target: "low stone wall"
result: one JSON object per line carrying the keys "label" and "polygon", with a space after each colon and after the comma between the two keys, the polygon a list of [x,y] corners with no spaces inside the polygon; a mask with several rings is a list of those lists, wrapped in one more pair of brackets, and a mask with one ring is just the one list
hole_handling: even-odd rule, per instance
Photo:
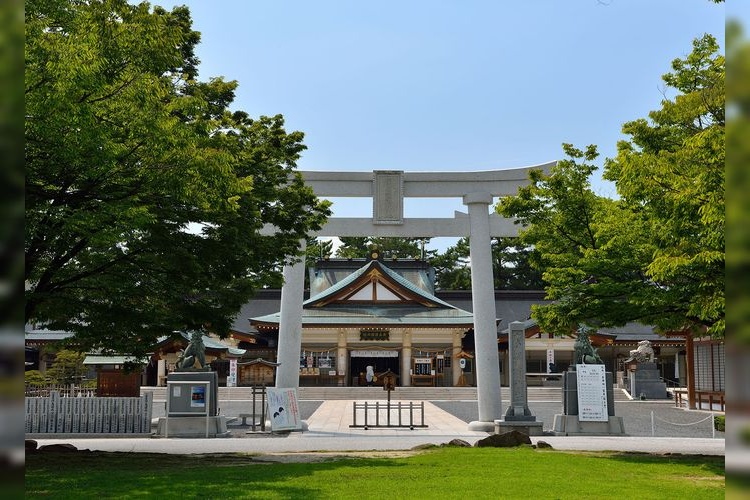
{"label": "low stone wall", "polygon": [[46,397],[25,397],[25,431],[26,435],[51,434],[146,434],[151,432],[151,422],[153,410],[153,396],[149,391],[138,397],[61,397],[60,393],[53,391]]}

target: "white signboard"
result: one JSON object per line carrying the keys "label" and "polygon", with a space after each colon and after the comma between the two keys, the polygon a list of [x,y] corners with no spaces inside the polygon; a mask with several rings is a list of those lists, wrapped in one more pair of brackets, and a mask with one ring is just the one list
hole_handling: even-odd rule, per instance
{"label": "white signboard", "polygon": [[301,430],[301,421],[299,408],[297,398],[297,390],[294,388],[267,388],[268,410],[272,431],[289,430]]}
{"label": "white signboard", "polygon": [[352,358],[353,357],[398,357],[398,352],[394,350],[389,351],[387,350],[352,350],[350,354]]}
{"label": "white signboard", "polygon": [[576,364],[577,383],[578,405],[578,415],[579,421],[608,421],[606,382],[605,368],[604,365],[596,365]]}
{"label": "white signboard", "polygon": [[237,387],[237,359],[233,358],[229,360],[229,372],[227,378],[227,387]]}

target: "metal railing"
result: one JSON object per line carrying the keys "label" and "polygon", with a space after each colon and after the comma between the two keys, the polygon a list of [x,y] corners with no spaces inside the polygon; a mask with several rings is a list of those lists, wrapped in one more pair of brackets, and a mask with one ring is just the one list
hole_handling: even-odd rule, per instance
{"label": "metal railing", "polygon": [[[365,402],[363,403],[353,402],[353,423],[348,427],[355,428],[363,428],[365,431],[371,427],[407,427],[412,430],[417,427],[422,428],[428,427],[424,421],[424,403],[422,400],[418,405],[411,401],[407,403],[402,402],[394,403],[389,402],[385,403],[377,402],[371,403]],[[362,413],[363,423],[358,424],[358,413]],[[415,422],[415,413],[418,413],[419,422]],[[408,422],[404,415],[408,416]]]}

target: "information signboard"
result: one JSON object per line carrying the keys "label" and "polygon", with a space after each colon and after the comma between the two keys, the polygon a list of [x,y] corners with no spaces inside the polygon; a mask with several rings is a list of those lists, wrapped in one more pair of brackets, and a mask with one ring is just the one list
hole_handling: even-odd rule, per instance
{"label": "information signboard", "polygon": [[606,381],[605,365],[597,365],[577,364],[576,369],[578,404],[578,417],[579,421],[608,421]]}
{"label": "information signboard", "polygon": [[297,398],[297,392],[295,388],[267,388],[268,413],[270,417],[272,431],[291,430],[301,430],[301,421],[299,408]]}

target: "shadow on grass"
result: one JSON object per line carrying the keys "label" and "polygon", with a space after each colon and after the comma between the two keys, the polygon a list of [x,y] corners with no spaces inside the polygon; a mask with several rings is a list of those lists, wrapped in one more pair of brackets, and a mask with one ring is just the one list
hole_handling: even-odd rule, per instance
{"label": "shadow on grass", "polygon": [[725,461],[723,456],[706,455],[666,454],[652,454],[636,452],[603,452],[607,455],[600,455],[612,460],[635,464],[677,464],[697,466],[704,470],[713,474],[722,476],[725,475]]}
{"label": "shadow on grass", "polygon": [[[266,457],[241,454],[176,455],[169,454],[79,451],[58,453],[40,452],[26,455],[26,497],[51,496],[58,498],[141,497],[182,498],[204,497],[213,498],[239,498],[263,492],[273,492],[274,497],[315,499],[328,497],[327,493],[315,491],[315,481],[306,481],[303,487],[290,484],[292,478],[299,484],[300,478],[333,472],[335,476],[353,477],[358,467],[381,468],[403,467],[408,464],[387,458],[353,458],[336,455],[322,461],[281,464]],[[257,474],[252,473],[257,466]]]}

